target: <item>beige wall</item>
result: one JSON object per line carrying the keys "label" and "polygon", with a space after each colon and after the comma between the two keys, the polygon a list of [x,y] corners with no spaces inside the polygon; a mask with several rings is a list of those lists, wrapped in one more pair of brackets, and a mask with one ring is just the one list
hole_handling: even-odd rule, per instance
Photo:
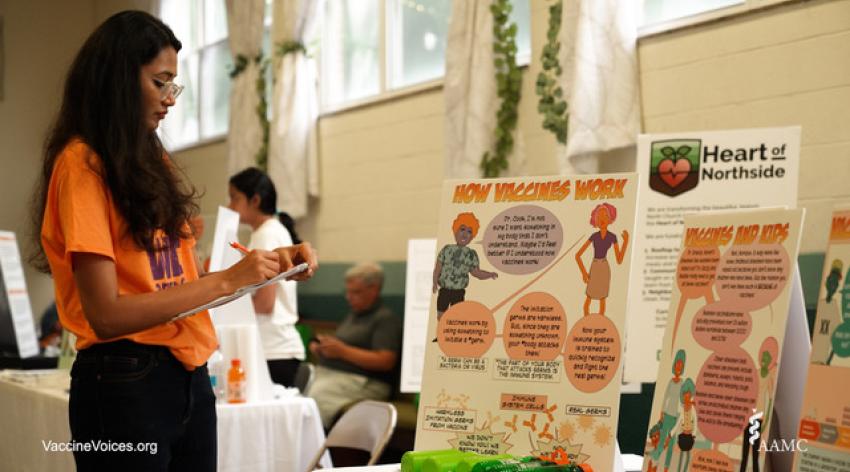
{"label": "beige wall", "polygon": [[[0,103],[0,143],[2,167],[0,174],[0,211],[0,229],[14,231],[18,236],[22,251],[26,250],[29,227],[29,203],[40,165],[42,144],[48,127],[56,112],[61,94],[62,80],[73,57],[92,28],[94,19],[94,4],[90,1],[69,2],[60,0],[45,1],[5,0],[0,5],[0,13],[3,17],[5,34],[5,57],[4,98]],[[37,318],[53,297],[53,287],[49,278],[32,270],[27,265],[26,273],[33,311]]]}
{"label": "beige wall", "polygon": [[850,0],[821,0],[796,3],[696,28],[645,39],[640,44],[643,122],[645,132],[658,132],[794,125],[802,125],[802,140],[799,191],[799,204],[808,210],[800,252],[821,252],[825,250],[832,203],[837,200],[850,200],[850,55]]}
{"label": "beige wall", "polygon": [[[3,18],[5,47],[4,98],[0,103],[0,170],[0,220],[0,229],[14,231],[18,236],[22,251],[26,251],[30,232],[29,203],[40,165],[42,145],[49,126],[58,109],[64,77],[74,56],[95,26],[113,13],[128,8],[149,8],[152,3],[148,0],[0,0],[0,14]],[[53,298],[52,279],[25,266],[26,274],[33,312],[37,319]]]}

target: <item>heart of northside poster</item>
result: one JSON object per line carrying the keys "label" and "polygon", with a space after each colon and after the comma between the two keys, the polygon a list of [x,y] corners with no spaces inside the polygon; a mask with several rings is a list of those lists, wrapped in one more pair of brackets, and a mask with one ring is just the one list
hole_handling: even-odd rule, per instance
{"label": "heart of northside poster", "polygon": [[435,263],[416,441],[416,450],[454,448],[488,454],[567,456],[600,471],[613,469],[619,402],[625,315],[638,179],[635,174],[617,174],[453,181],[444,183]]}

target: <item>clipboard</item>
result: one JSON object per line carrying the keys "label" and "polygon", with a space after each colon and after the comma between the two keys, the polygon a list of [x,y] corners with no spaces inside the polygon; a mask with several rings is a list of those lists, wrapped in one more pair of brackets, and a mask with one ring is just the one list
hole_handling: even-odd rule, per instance
{"label": "clipboard", "polygon": [[305,271],[309,268],[307,263],[302,263],[287,271],[281,273],[274,277],[263,282],[242,287],[237,290],[232,294],[218,298],[210,302],[177,314],[169,322],[173,322],[200,312],[223,305],[239,298],[245,295],[253,293],[260,289],[278,282],[283,281],[292,276]]}

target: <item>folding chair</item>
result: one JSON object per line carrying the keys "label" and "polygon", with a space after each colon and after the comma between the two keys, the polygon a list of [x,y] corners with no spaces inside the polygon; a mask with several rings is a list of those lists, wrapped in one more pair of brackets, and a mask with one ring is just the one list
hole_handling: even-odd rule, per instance
{"label": "folding chair", "polygon": [[370,455],[368,462],[361,465],[373,465],[378,459],[394,431],[396,425],[397,415],[395,407],[391,403],[365,400],[356,404],[347,410],[333,426],[329,432],[324,444],[315,457],[307,471],[315,470],[319,464],[319,460],[327,449],[339,447],[367,451]]}
{"label": "folding chair", "polygon": [[311,363],[303,360],[299,365],[294,380],[294,386],[299,390],[302,395],[306,395],[306,393],[312,384],[315,378],[315,366]]}

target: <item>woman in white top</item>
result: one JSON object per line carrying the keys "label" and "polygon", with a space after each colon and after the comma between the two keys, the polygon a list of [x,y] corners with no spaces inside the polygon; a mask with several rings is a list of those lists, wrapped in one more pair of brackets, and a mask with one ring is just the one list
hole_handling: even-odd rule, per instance
{"label": "woman in white top", "polygon": [[[296,281],[286,281],[257,291],[253,297],[260,333],[272,381],[288,387],[294,386],[294,377],[301,360],[305,359],[304,346],[295,325],[298,320],[296,293]],[[265,249],[294,245],[299,241],[294,229],[294,223],[287,213],[276,213],[277,196],[275,186],[267,174],[256,168],[247,168],[229,179],[229,208],[240,214],[240,222],[251,226],[252,232],[248,248],[253,249]]]}

